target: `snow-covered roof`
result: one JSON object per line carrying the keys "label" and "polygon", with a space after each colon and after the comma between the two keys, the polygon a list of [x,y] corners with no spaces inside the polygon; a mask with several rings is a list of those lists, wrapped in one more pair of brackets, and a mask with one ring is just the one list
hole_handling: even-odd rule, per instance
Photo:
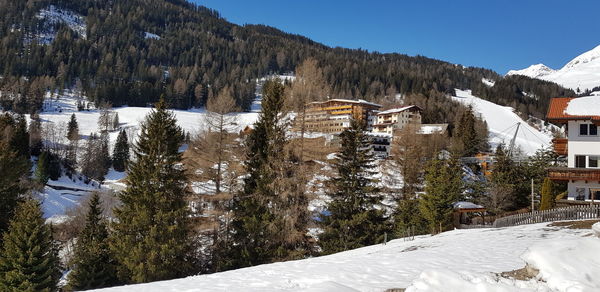
{"label": "snow-covered roof", "polygon": [[426,134],[443,133],[447,130],[448,124],[422,124],[418,133],[428,135]]}
{"label": "snow-covered roof", "polygon": [[565,110],[565,113],[571,115],[580,115],[587,116],[596,115],[600,115],[600,96],[588,96],[572,99],[569,103]]}
{"label": "snow-covered roof", "polygon": [[587,97],[571,98],[552,98],[550,104],[547,115],[547,119],[552,122],[564,123],[567,120],[591,120],[600,121],[600,96],[585,96]]}
{"label": "snow-covered roof", "polygon": [[368,135],[374,137],[388,138],[392,138],[392,135],[388,133],[374,132],[368,132]]}
{"label": "snow-covered roof", "polygon": [[413,108],[417,108],[420,112],[420,108],[419,107],[414,105],[409,105],[411,106],[405,106],[405,107],[389,109],[381,112],[377,113],[377,115],[384,115],[388,114],[399,113]]}
{"label": "snow-covered roof", "polygon": [[464,201],[460,201],[455,203],[454,202],[453,207],[456,209],[483,209],[486,208],[482,206],[471,202]]}
{"label": "snow-covered roof", "polygon": [[340,102],[357,104],[361,104],[370,105],[376,107],[383,107],[379,104],[378,104],[366,101],[367,100],[358,99],[360,100],[342,99],[328,99],[330,100],[313,102],[311,103],[315,104],[324,103],[333,101],[336,102]]}

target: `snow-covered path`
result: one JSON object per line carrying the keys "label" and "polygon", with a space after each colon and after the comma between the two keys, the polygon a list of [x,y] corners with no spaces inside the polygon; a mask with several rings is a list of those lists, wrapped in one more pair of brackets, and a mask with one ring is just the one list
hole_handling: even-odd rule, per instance
{"label": "snow-covered path", "polygon": [[451,97],[454,100],[460,102],[466,105],[471,105],[476,113],[481,115],[482,118],[487,122],[489,134],[489,141],[493,149],[500,143],[508,145],[513,137],[515,132],[517,123],[521,123],[515,144],[527,155],[532,155],[539,149],[543,147],[548,148],[551,144],[551,134],[542,132],[529,125],[515,113],[513,108],[499,105],[472,95],[470,90],[465,91],[456,89],[456,96]]}
{"label": "snow-covered path", "polygon": [[103,291],[141,291],[145,292],[162,291],[341,291],[383,291],[390,288],[407,288],[424,270],[443,270],[455,272],[478,273],[510,271],[524,267],[525,263],[520,256],[532,245],[542,242],[550,242],[561,239],[573,239],[592,232],[588,229],[584,230],[561,229],[541,224],[507,228],[458,230],[448,232],[435,236],[421,236],[412,241],[394,240],[385,245],[376,245],[323,257],[264,265],[231,271],[160,282],[111,288]]}

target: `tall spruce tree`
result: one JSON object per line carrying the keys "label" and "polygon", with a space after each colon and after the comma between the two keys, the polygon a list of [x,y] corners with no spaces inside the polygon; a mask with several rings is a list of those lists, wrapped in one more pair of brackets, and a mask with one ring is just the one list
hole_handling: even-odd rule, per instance
{"label": "tall spruce tree", "polygon": [[61,275],[59,259],[57,253],[58,249],[53,241],[51,227],[45,224],[38,201],[30,199],[19,204],[14,217],[11,221],[8,232],[4,233],[4,239],[0,257],[0,291],[56,291],[58,282]]}
{"label": "tall spruce tree", "polygon": [[287,141],[285,135],[285,125],[283,121],[284,88],[280,80],[274,80],[266,83],[263,90],[262,110],[252,132],[247,136],[246,145],[248,152],[245,166],[248,174],[244,181],[244,190],[234,195],[232,206],[233,218],[231,225],[231,229],[229,249],[220,266],[227,268],[236,268],[261,264],[281,260],[301,257],[306,251],[306,223],[304,219],[306,211],[306,201],[305,194],[291,183],[294,171],[286,152]]}
{"label": "tall spruce tree", "polygon": [[478,152],[481,141],[479,139],[477,135],[476,128],[476,119],[471,106],[468,106],[466,110],[462,114],[459,119],[456,130],[455,140],[457,151],[460,155],[469,157],[474,155]]}
{"label": "tall spruce tree", "polygon": [[13,214],[14,210],[18,203],[21,195],[25,192],[26,188],[25,183],[24,183],[29,175],[29,161],[15,151],[12,150],[7,140],[0,140],[0,232],[4,232],[6,230],[9,221]]}
{"label": "tall spruce tree", "polygon": [[75,115],[74,112],[71,116],[69,121],[67,125],[67,139],[71,141],[80,139],[79,138],[79,129],[77,120]]}
{"label": "tall spruce tree", "polygon": [[461,197],[463,189],[462,171],[456,158],[444,159],[445,160],[436,158],[430,162],[426,170],[425,181],[425,193],[419,198],[419,209],[423,217],[427,220],[431,233],[433,234],[447,230],[451,227],[452,223],[453,203],[457,202]]}
{"label": "tall spruce tree", "polygon": [[84,228],[78,237],[74,250],[74,256],[70,264],[72,269],[68,276],[68,288],[75,290],[84,290],[108,287],[117,283],[115,263],[109,249],[108,242],[108,233],[106,221],[102,216],[102,211],[101,202],[98,193],[94,192],[92,195],[89,205],[89,209],[86,216],[86,223]]}
{"label": "tall spruce tree", "polygon": [[177,125],[175,115],[167,109],[165,102],[161,100],[141,125],[141,133],[134,149],[135,158],[128,166],[127,188],[118,195],[123,204],[115,209],[116,221],[110,242],[110,246],[118,263],[118,277],[126,283],[138,283],[170,279],[185,276],[193,273],[194,255],[193,236],[189,220],[189,208],[185,199],[188,194],[187,179],[184,170],[181,166],[182,156],[179,150],[184,138],[181,128]]}
{"label": "tall spruce tree", "polygon": [[374,160],[370,145],[369,138],[366,133],[366,127],[364,121],[352,120],[351,127],[340,133],[341,148],[336,158],[334,166],[338,173],[330,182],[331,186],[329,192],[332,202],[328,204],[327,208],[330,213],[330,216],[323,216],[324,233],[320,235],[320,244],[324,253],[328,254],[373,244],[381,240],[387,230],[387,226],[383,211],[374,207],[380,203],[382,198],[372,176],[374,175]]}
{"label": "tall spruce tree", "polygon": [[113,168],[117,171],[121,172],[125,171],[127,163],[128,163],[130,155],[129,148],[129,144],[127,140],[127,136],[124,129],[119,132],[114,148],[112,160]]}
{"label": "tall spruce tree", "polygon": [[546,177],[543,182],[543,184],[541,190],[541,200],[539,209],[542,210],[547,210],[553,208],[555,204],[554,185],[554,184],[550,179]]}
{"label": "tall spruce tree", "polygon": [[50,165],[49,158],[49,154],[46,150],[40,154],[40,155],[37,162],[35,172],[34,171],[35,180],[41,184],[44,185],[48,182],[49,178],[49,163]]}

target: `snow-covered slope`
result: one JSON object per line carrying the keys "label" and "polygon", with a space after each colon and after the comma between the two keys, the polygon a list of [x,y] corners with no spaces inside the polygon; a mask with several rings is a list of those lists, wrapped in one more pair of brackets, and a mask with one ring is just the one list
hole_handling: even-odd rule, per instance
{"label": "snow-covered slope", "polygon": [[470,90],[465,91],[456,89],[456,96],[451,97],[455,100],[467,105],[471,105],[476,113],[478,113],[487,122],[489,133],[489,142],[494,149],[500,142],[508,146],[515,133],[517,123],[521,123],[515,144],[526,154],[530,155],[535,153],[539,149],[543,147],[548,148],[551,144],[552,135],[548,132],[542,132],[535,128],[529,125],[515,113],[513,108],[499,105],[482,99],[472,95]]}
{"label": "snow-covered slope", "polygon": [[511,70],[506,74],[509,75],[522,75],[534,78],[541,78],[548,75],[553,73],[557,71],[550,68],[543,64],[534,64],[536,65],[531,65],[530,67],[520,70]]}
{"label": "snow-covered slope", "polygon": [[45,9],[42,9],[36,16],[36,18],[44,20],[47,26],[45,31],[39,33],[37,37],[39,42],[43,44],[49,44],[55,39],[56,31],[51,26],[62,23],[66,24],[71,29],[84,39],[87,37],[87,28],[85,20],[85,17],[69,10],[61,9],[53,5],[51,5]]}
{"label": "snow-covered slope", "polygon": [[[597,263],[600,250],[600,239],[581,237],[591,233],[590,229],[582,230],[562,229],[541,224],[508,228],[456,230],[433,236],[420,236],[411,241],[402,239],[394,240],[385,245],[376,245],[332,255],[303,260],[270,264],[225,272],[152,283],[111,288],[103,291],[177,291],[181,292],[202,291],[382,291],[392,288],[408,288],[414,291],[553,291],[542,281],[518,281],[507,279],[501,283],[494,282],[497,273],[523,268],[526,263],[521,256],[536,264],[549,278],[544,278],[549,284],[571,274],[554,274],[570,269],[576,271],[572,266],[576,261],[564,260],[551,265],[541,261],[541,256],[552,261],[568,254],[570,247],[584,247],[588,249],[571,251],[586,255],[590,258],[575,257],[581,263],[580,272],[587,271],[589,276],[600,272],[600,267],[589,267]],[[495,290],[487,289],[468,289],[477,286],[483,279],[487,279],[489,287],[504,285],[512,289]],[[573,278],[571,282],[582,281],[584,285],[600,285],[597,280],[585,280],[585,273]],[[536,244],[554,244],[552,249],[540,247]],[[552,268],[562,264],[569,264],[558,270]],[[452,282],[439,282],[440,279],[452,279]],[[558,251],[562,254],[555,254],[546,251]],[[469,275],[475,282],[468,282]],[[598,242],[589,243],[590,238]]]}
{"label": "snow-covered slope", "polygon": [[554,82],[577,91],[578,87],[582,91],[600,86],[600,46],[597,47],[580,55],[569,62],[562,68],[558,70],[554,70],[542,64],[533,65],[523,70],[511,70],[506,75],[523,75],[531,77]]}

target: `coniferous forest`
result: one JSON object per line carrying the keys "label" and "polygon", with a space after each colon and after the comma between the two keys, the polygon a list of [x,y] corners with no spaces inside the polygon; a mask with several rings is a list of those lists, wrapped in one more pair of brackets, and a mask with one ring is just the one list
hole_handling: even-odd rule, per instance
{"label": "coniferous forest", "polygon": [[[203,105],[225,87],[230,87],[236,102],[242,109],[247,109],[254,97],[254,80],[269,73],[294,71],[297,65],[309,57],[315,58],[321,66],[326,80],[331,87],[330,97],[357,98],[371,100],[391,98],[399,93],[408,96],[425,110],[424,118],[426,122],[447,118],[443,94],[452,93],[454,88],[473,89],[475,93],[494,102],[515,107],[525,115],[543,116],[549,97],[575,94],[571,91],[550,83],[524,77],[503,78],[492,70],[462,66],[420,56],[413,57],[400,54],[388,54],[340,48],[330,48],[298,35],[288,34],[271,27],[260,25],[239,26],[228,22],[215,11],[183,1],[145,0],[118,1],[74,0],[45,0],[31,1],[0,0],[0,90],[11,93],[0,100],[2,107],[24,113],[32,113],[41,110],[45,89],[79,88],[96,104],[107,102],[113,105],[144,106],[156,102],[163,93],[168,104],[177,109]],[[38,17],[39,11],[52,6],[58,9],[69,11],[84,18],[84,32],[75,32],[65,24]],[[497,81],[495,86],[487,88],[481,78]],[[51,43],[38,36],[50,34],[55,35]]]}

